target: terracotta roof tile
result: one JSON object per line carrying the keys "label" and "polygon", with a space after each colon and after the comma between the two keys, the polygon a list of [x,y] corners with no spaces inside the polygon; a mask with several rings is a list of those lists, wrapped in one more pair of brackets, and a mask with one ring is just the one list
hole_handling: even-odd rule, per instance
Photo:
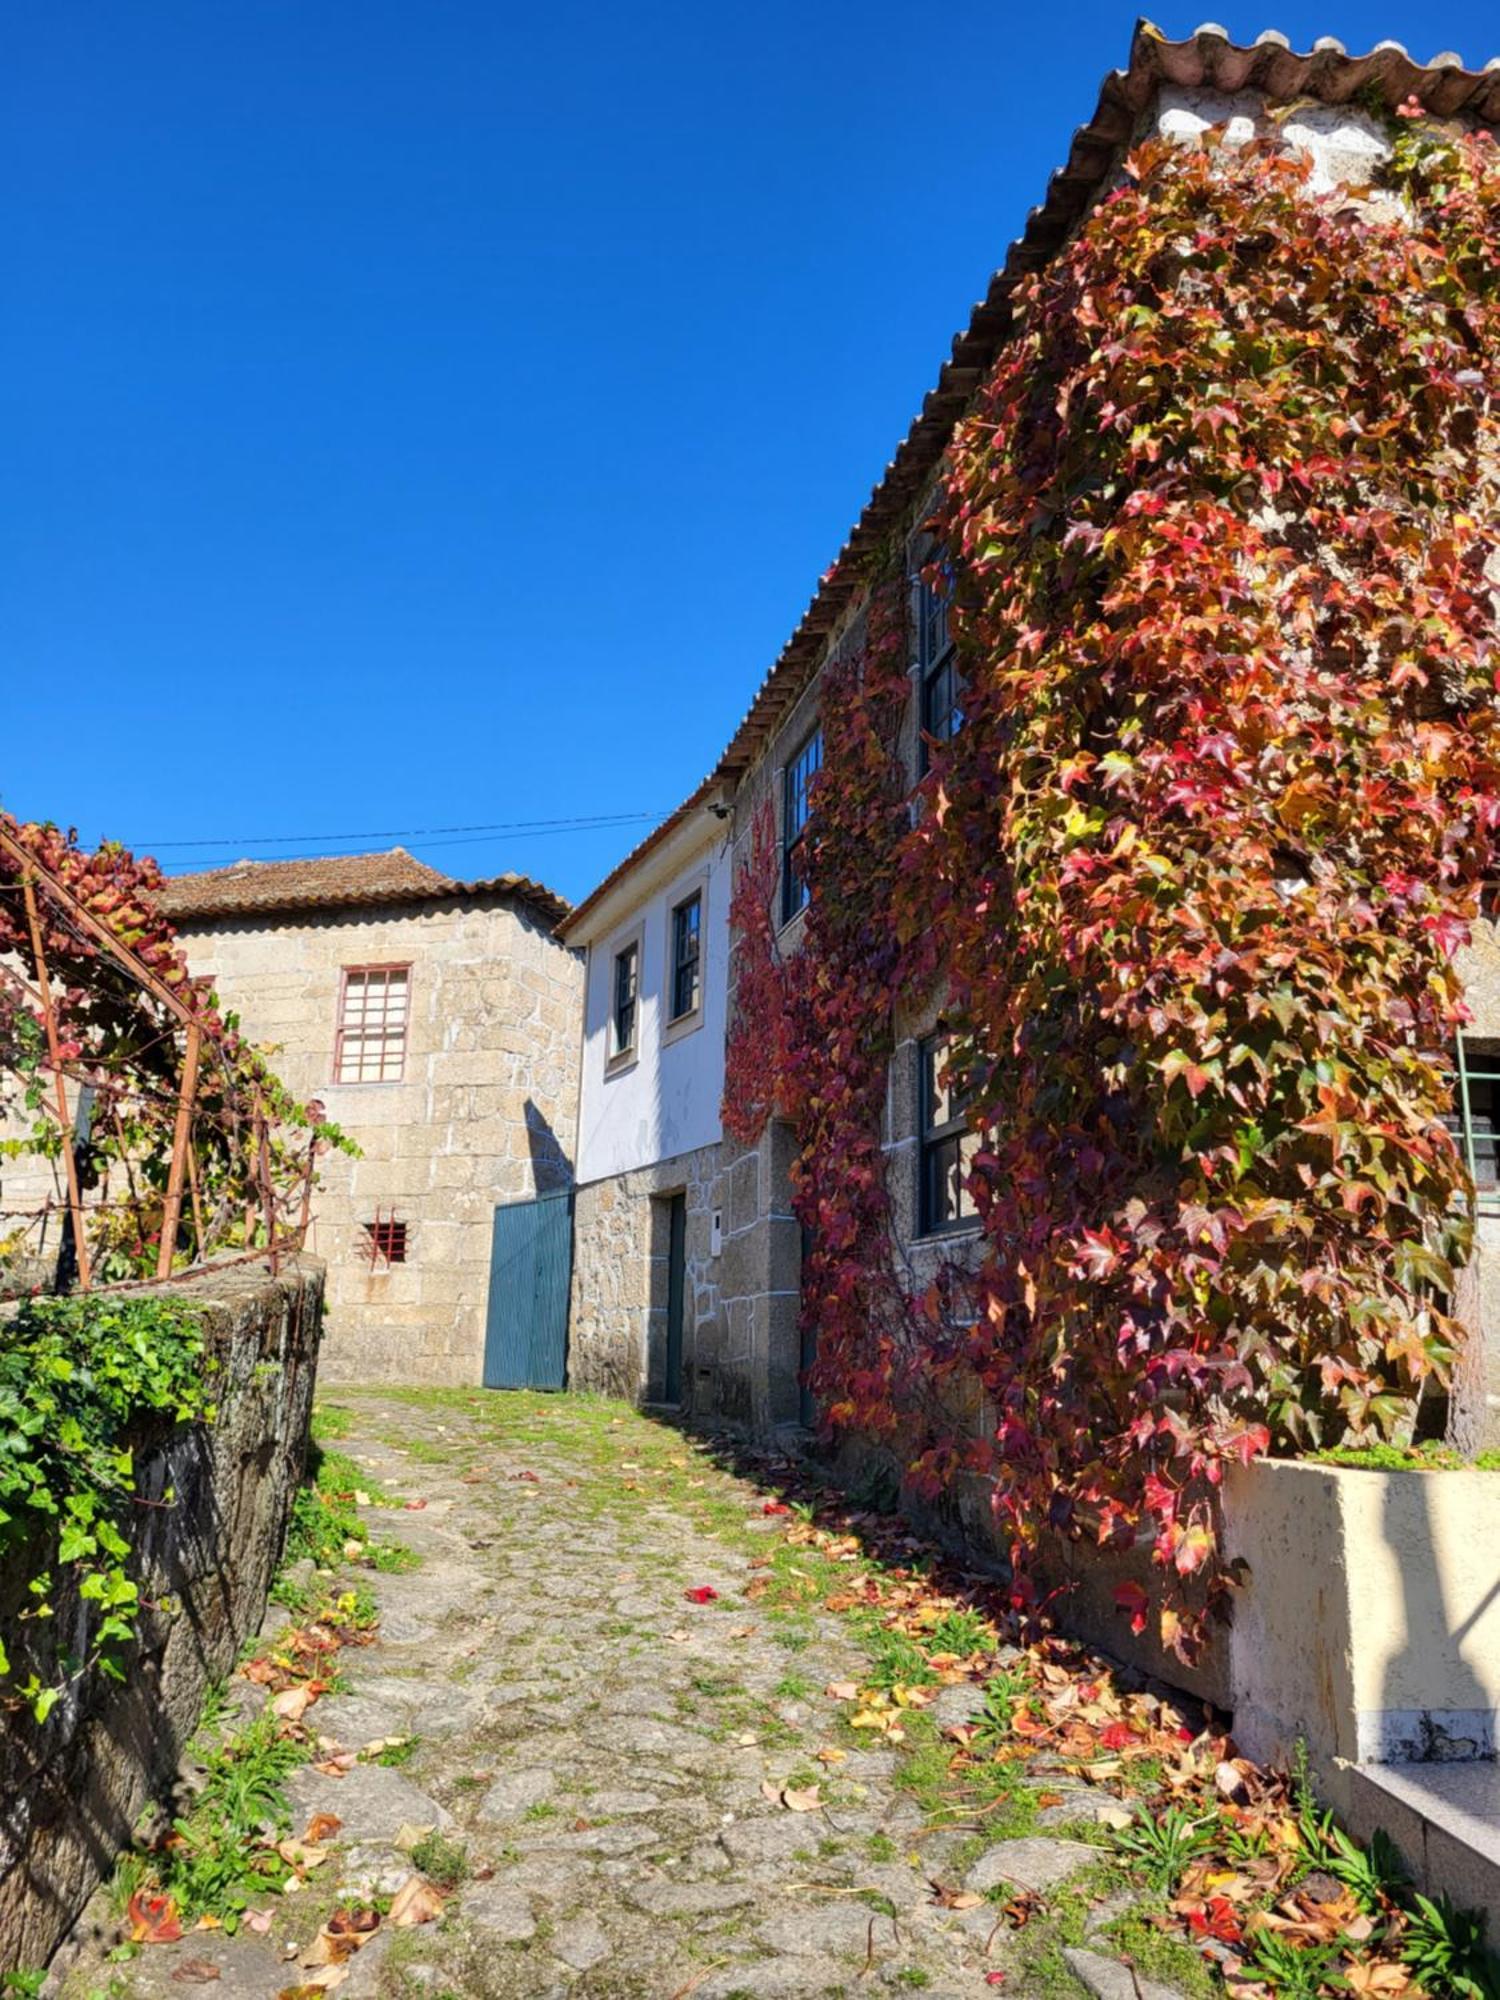
{"label": "terracotta roof tile", "polygon": [[530,905],[553,926],[569,913],[566,901],[530,878],[513,873],[464,882],[435,870],[398,846],[385,852],[271,861],[243,860],[224,868],[169,877],[158,898],[167,914],[178,923],[194,919],[357,907],[480,896],[508,896]]}

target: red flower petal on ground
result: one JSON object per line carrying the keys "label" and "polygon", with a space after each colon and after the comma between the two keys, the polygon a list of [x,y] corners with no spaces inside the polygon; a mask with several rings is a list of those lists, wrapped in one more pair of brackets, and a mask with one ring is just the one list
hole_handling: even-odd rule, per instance
{"label": "red flower petal on ground", "polygon": [[707,1585],[700,1585],[686,1590],[684,1594],[688,1601],[698,1604],[704,1604],[717,1600],[719,1594],[714,1587]]}

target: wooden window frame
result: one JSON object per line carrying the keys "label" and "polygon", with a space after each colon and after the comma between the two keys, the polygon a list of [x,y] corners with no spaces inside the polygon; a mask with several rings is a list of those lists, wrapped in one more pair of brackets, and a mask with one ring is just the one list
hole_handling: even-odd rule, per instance
{"label": "wooden window frame", "polygon": [[[638,925],[634,930],[617,938],[612,945],[609,954],[606,1026],[606,1074],[627,1068],[639,1060],[642,1024],[644,956],[644,932]],[[634,980],[632,1035],[629,1043],[621,1044],[618,1039],[620,961],[630,953],[634,954],[635,969]]]}
{"label": "wooden window frame", "polygon": [[[782,844],[781,921],[784,928],[805,910],[810,899],[809,887],[798,867],[798,852],[804,845],[812,819],[810,796],[812,785],[822,767],[822,724],[816,723],[803,737],[783,768],[781,829]],[[814,761],[801,773],[810,752],[815,752]],[[793,826],[794,806],[800,806],[801,816]]]}
{"label": "wooden window frame", "polygon": [[[671,900],[668,908],[665,963],[666,967],[665,987],[668,1009],[666,1031],[684,1029],[701,1018],[703,1002],[706,899],[704,883],[701,879],[689,885]],[[684,912],[697,905],[695,949],[692,955],[692,993],[687,1004],[679,1007],[679,975],[687,962],[680,959],[679,920]]]}
{"label": "wooden window frame", "polygon": [[963,1141],[971,1130],[962,1100],[944,1121],[934,1122],[934,1087],[943,1049],[952,1038],[941,1026],[917,1041],[918,1234],[920,1238],[946,1236],[976,1228],[979,1221],[967,1183],[961,1180],[957,1213],[939,1220],[935,1196],[935,1176],[941,1164],[956,1156],[961,1168]]}
{"label": "wooden window frame", "polygon": [[1500,1216],[1500,1046],[1481,1046],[1488,1038],[1458,1034],[1455,1051],[1456,1084],[1453,1109],[1445,1121],[1458,1146],[1474,1184],[1476,1213],[1488,1216]]}
{"label": "wooden window frame", "polygon": [[[333,1085],[342,1088],[365,1088],[404,1082],[409,1042],[412,994],[412,961],[392,961],[341,966],[333,1062]],[[345,1079],[342,1075],[346,1040],[351,1032],[347,1016],[349,986],[352,978],[368,979],[371,974],[384,974],[388,990],[390,974],[399,973],[405,975],[406,1003],[399,1041],[398,1066],[395,1074],[371,1078]],[[386,1030],[381,1030],[385,1040],[393,1039]]]}
{"label": "wooden window frame", "polygon": [[[933,743],[949,741],[962,724],[961,696],[962,686],[948,613],[953,596],[941,597],[922,577],[919,565],[917,573],[915,611],[919,699],[919,761],[922,774],[929,770]],[[936,712],[941,683],[946,683],[946,696],[940,713]],[[941,618],[941,636],[935,636]]]}

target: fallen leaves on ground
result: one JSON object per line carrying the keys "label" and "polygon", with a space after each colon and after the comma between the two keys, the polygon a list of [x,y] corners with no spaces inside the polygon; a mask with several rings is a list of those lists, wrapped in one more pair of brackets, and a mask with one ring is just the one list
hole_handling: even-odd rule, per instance
{"label": "fallen leaves on ground", "polygon": [[705,1584],[688,1588],[684,1593],[685,1598],[690,1602],[700,1605],[715,1601],[719,1598],[719,1593],[713,1586]]}
{"label": "fallen leaves on ground", "polygon": [[216,1962],[195,1958],[191,1958],[183,1961],[173,1969],[171,1976],[174,1983],[191,1984],[204,1984],[221,1980],[221,1967]]}
{"label": "fallen leaves on ground", "polygon": [[130,1942],[137,1944],[158,1944],[178,1942],[184,1934],[175,1903],[171,1897],[140,1889],[130,1897],[127,1907],[127,1916],[130,1926]]}
{"label": "fallen leaves on ground", "polygon": [[426,1924],[441,1916],[445,1905],[445,1898],[441,1890],[423,1876],[414,1873],[406,1878],[393,1897],[386,1921],[392,1926],[398,1928]]}

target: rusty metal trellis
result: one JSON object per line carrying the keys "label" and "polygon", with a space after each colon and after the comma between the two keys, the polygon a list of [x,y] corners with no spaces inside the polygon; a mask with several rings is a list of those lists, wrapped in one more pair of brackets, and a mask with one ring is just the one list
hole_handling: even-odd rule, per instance
{"label": "rusty metal trellis", "polygon": [[[302,1246],[310,1223],[319,1141],[316,1127],[308,1135],[306,1157],[289,1188],[279,1192],[272,1167],[271,1123],[284,1117],[284,1104],[268,1106],[264,1088],[280,1093],[273,1077],[246,1091],[244,1070],[235,1073],[212,1015],[206,1032],[200,992],[190,1006],[11,831],[0,814],[0,859],[12,863],[25,910],[25,936],[36,973],[34,987],[11,965],[0,961],[0,983],[23,1000],[43,1030],[66,1194],[66,1210],[81,1290],[91,1290],[98,1274],[85,1227],[88,1217],[124,1207],[140,1219],[148,1194],[160,1195],[160,1233],[155,1256],[155,1281],[171,1277],[181,1237],[185,1199],[192,1217],[192,1268],[206,1258],[226,1216],[223,1202],[210,1213],[195,1140],[195,1122],[207,1059],[219,1062],[219,1101],[227,1106],[232,1149],[242,1169],[233,1182],[244,1190],[243,1241],[249,1246],[260,1227],[265,1242],[245,1256],[269,1256],[273,1271],[283,1250]],[[83,1056],[64,1040],[58,994],[48,961],[44,904],[55,936],[59,927],[104,955],[168,1016],[169,1028],[134,1050],[135,1074],[128,1057],[104,1078],[99,1055]],[[91,1105],[95,1086],[109,1089],[109,1118],[130,1195],[125,1202],[90,1197],[80,1162],[79,1111],[70,1112],[68,1079],[76,1083],[76,1104]],[[165,1187],[143,1192],[120,1113],[121,1096],[128,1091],[142,1102],[172,1104],[172,1132]],[[175,1089],[168,1092],[140,1067],[141,1055],[181,1033],[182,1057]],[[41,1226],[43,1244],[55,1203],[49,1196],[32,1210],[0,1210]],[[283,1182],[290,1163],[279,1140]]]}

